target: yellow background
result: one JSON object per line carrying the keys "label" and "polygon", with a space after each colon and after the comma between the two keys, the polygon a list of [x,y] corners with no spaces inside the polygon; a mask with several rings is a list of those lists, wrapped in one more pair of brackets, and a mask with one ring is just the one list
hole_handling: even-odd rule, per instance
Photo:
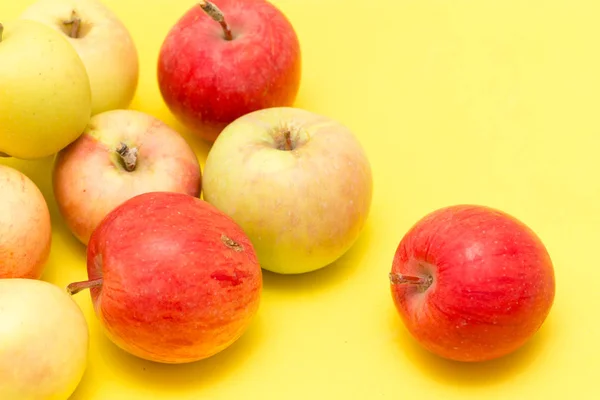
{"label": "yellow background", "polygon": [[[170,366],[141,361],[117,349],[101,334],[87,292],[74,296],[88,317],[91,334],[89,366],[73,400],[210,399],[503,399],[599,399],[600,346],[598,253],[600,234],[600,26],[598,22],[600,7],[596,1],[449,0],[276,0],[296,28],[303,50],[303,80],[296,105],[334,118],[349,126],[361,140],[372,162],[375,192],[368,226],[352,250],[332,266],[315,273],[286,277],[265,273],[262,307],[250,329],[236,344],[215,357],[192,365]],[[446,361],[426,353],[409,337],[392,305],[387,276],[398,241],[417,219],[439,207],[462,202],[485,204],[503,209],[527,223],[542,237],[555,263],[557,286],[555,305],[545,325],[528,345],[509,357],[483,364],[467,365]],[[137,43],[141,64],[139,88],[131,108],[151,113],[175,127],[188,138],[203,164],[209,147],[190,137],[168,112],[159,95],[155,77],[156,54],[168,29],[195,2],[191,0],[104,0],[127,24]],[[2,160],[26,172],[43,190],[53,215],[53,246],[44,279],[62,286],[85,277],[85,250],[64,227],[51,194],[50,177],[51,158],[35,161]],[[0,20],[15,17],[28,2],[0,1]]]}

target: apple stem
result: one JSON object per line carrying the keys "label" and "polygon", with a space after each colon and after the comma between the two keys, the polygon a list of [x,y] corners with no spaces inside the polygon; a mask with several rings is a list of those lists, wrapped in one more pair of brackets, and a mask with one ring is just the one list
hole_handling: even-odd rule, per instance
{"label": "apple stem", "polygon": [[76,282],[70,283],[67,287],[67,292],[71,295],[76,294],[83,290],[95,288],[101,286],[103,283],[103,278],[96,278],[96,279],[85,281]]}
{"label": "apple stem", "polygon": [[214,20],[220,24],[223,30],[224,34],[226,40],[232,40],[233,38],[231,30],[229,26],[225,20],[223,12],[214,4],[212,2],[204,0],[200,0],[199,3],[200,6],[206,14],[207,14]]}
{"label": "apple stem", "polygon": [[283,136],[284,134],[284,139],[285,141],[284,146],[284,150],[291,151],[293,148],[293,146],[291,138],[291,133],[289,130],[285,130]]}
{"label": "apple stem", "polygon": [[3,152],[0,152],[0,157],[8,158],[12,157],[8,154]]}
{"label": "apple stem", "polygon": [[137,163],[138,149],[135,147],[129,148],[125,143],[121,142],[119,146],[116,150],[120,157],[126,170],[130,172],[136,168]]}
{"label": "apple stem", "polygon": [[432,284],[433,280],[432,276],[422,277],[413,276],[396,273],[390,273],[389,277],[391,284],[396,285],[402,284],[402,285],[406,284],[410,285],[421,286],[427,288]]}
{"label": "apple stem", "polygon": [[2,24],[0,22],[0,43],[2,40],[2,36],[4,28]]}
{"label": "apple stem", "polygon": [[67,20],[62,23],[66,25],[71,25],[71,30],[69,34],[70,38],[77,38],[79,37],[79,33],[81,21],[81,19],[77,14],[75,10],[72,11],[71,19]]}

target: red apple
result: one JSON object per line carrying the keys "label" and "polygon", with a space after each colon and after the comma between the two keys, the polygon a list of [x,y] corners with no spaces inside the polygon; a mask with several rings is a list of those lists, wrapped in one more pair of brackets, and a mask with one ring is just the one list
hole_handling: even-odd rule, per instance
{"label": "red apple", "polygon": [[298,38],[292,24],[279,9],[266,0],[217,0],[217,4],[201,1],[182,16],[167,34],[159,53],[157,74],[160,91],[166,104],[176,118],[202,139],[213,142],[224,127],[237,118],[250,112],[271,107],[293,105],[299,88],[301,75],[301,52]]}
{"label": "red apple", "polygon": [[93,116],[79,138],[57,154],[53,169],[52,179],[55,198],[62,217],[72,233],[82,243],[87,245],[92,232],[109,212],[124,201],[144,192],[163,191],[179,192],[195,196],[200,196],[202,183],[201,168],[195,152],[182,136],[162,121],[144,112],[127,110],[110,110]]}
{"label": "red apple", "polygon": [[419,220],[403,237],[396,251],[390,276],[393,301],[408,331],[424,348],[444,358],[469,362],[483,361],[501,357],[519,349],[538,331],[550,312],[555,297],[555,279],[552,261],[542,242],[530,228],[515,218],[499,210],[477,205],[457,205],[439,209]]}
{"label": "red apple", "polygon": [[143,359],[166,363],[181,363],[197,361],[216,354],[231,345],[246,331],[258,309],[262,287],[262,274],[253,246],[244,232],[232,219],[208,203],[194,196],[172,192],[149,192],[131,198],[110,212],[93,233],[88,244],[87,257],[88,281],[71,283],[67,289],[72,294],[89,287],[95,312],[110,340],[124,350]]}

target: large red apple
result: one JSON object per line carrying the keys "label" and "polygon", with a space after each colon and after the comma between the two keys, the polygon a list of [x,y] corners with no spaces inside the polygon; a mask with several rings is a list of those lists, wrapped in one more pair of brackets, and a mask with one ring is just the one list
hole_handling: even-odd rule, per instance
{"label": "large red apple", "polygon": [[262,274],[253,246],[244,232],[232,219],[208,203],[194,196],[172,192],[149,192],[131,198],[110,212],[91,236],[87,252],[88,281],[71,283],[67,289],[72,294],[89,287],[95,311],[109,339],[122,349],[141,358],[162,363],[182,363],[200,360],[220,352],[235,342],[248,328],[259,307],[262,287]]}
{"label": "large red apple", "polygon": [[555,279],[552,261],[542,242],[530,228],[512,216],[489,207],[473,205],[454,205],[436,210],[418,221],[403,237],[396,251],[390,276],[393,301],[408,331],[424,348],[444,358],[470,362],[490,360],[509,354],[522,346],[538,331],[550,312],[555,297]]}
{"label": "large red apple", "polygon": [[181,135],[156,117],[140,111],[125,109],[118,109],[97,114],[91,118],[86,128],[79,138],[57,154],[52,173],[52,180],[55,198],[62,217],[72,233],[80,242],[86,245],[93,231],[109,212],[124,201],[144,192],[163,191],[177,192],[199,197],[202,186],[201,168],[195,152]]}
{"label": "large red apple", "polygon": [[237,118],[252,111],[265,108],[293,105],[299,88],[301,75],[301,52],[298,38],[291,23],[279,9],[266,0],[217,0],[215,4],[203,1],[189,9],[177,22],[168,33],[160,50],[157,69],[158,84],[164,101],[175,117],[201,138],[210,142],[214,141],[223,128]]}

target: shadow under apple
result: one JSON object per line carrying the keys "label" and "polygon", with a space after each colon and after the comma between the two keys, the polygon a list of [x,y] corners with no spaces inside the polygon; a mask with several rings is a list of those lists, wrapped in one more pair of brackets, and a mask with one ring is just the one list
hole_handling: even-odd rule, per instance
{"label": "shadow under apple", "polygon": [[414,339],[403,325],[395,309],[390,311],[390,324],[392,329],[398,332],[396,342],[402,354],[424,375],[431,379],[448,386],[490,386],[499,384],[527,371],[553,340],[554,327],[553,326],[554,319],[551,314],[537,333],[519,349],[503,357],[485,362],[471,363],[448,360],[440,357],[426,350]]}
{"label": "shadow under apple", "polygon": [[[209,358],[195,362],[184,364],[164,364],[145,360],[129,354],[111,342],[102,331],[98,321],[93,322],[95,332],[93,336],[95,341],[94,346],[100,349],[101,356],[104,362],[114,376],[118,376],[120,382],[143,386],[153,393],[174,396],[181,394],[200,393],[206,387],[214,386],[217,381],[226,379],[239,368],[243,368],[246,363],[261,346],[264,338],[264,322],[258,313],[247,330],[239,339],[227,348]],[[82,381],[70,400],[84,400],[93,389],[90,385],[101,384],[102,377],[91,378],[92,371]]]}
{"label": "shadow under apple", "polygon": [[288,293],[293,297],[295,291],[333,290],[334,287],[341,284],[349,279],[359,268],[370,246],[372,227],[369,219],[362,232],[352,247],[344,254],[334,262],[318,270],[301,274],[280,274],[269,271],[263,269],[263,282],[264,290],[268,292]]}

